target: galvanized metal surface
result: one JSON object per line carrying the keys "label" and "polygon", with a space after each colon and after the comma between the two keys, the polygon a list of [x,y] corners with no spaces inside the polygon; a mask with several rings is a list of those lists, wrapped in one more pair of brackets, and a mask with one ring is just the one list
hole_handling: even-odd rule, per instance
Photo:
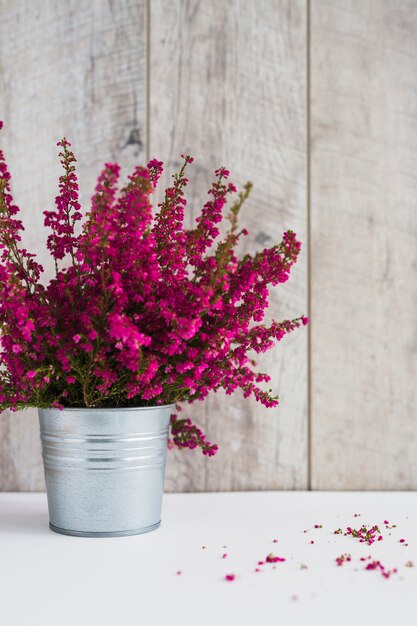
{"label": "galvanized metal surface", "polygon": [[166,459],[169,422],[173,404],[160,407],[113,409],[39,409],[39,415],[43,458],[51,529],[68,535],[96,537],[131,535],[151,531],[159,526],[161,511]]}

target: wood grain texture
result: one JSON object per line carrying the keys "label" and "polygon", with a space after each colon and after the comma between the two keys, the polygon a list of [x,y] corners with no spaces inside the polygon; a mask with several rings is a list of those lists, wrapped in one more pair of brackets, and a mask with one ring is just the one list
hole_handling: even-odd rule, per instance
{"label": "wood grain texture", "polygon": [[417,397],[416,393],[417,353],[416,313],[417,309],[417,104],[417,6],[415,2],[390,0],[317,0],[311,3],[311,25],[312,239],[311,289],[312,297],[312,449],[313,489],[417,489]]}
{"label": "wood grain texture", "polygon": [[[51,268],[46,262],[42,211],[53,206],[59,172],[56,143],[64,135],[71,140],[78,159],[79,176],[83,201],[87,202],[92,194],[95,180],[105,160],[118,160],[125,169],[145,160],[146,114],[146,0],[26,0],[12,1],[1,0],[0,5],[0,117],[6,122],[1,139],[14,180],[13,189],[17,203],[21,205],[24,222],[28,225],[25,242],[29,248],[39,254],[48,274]],[[33,410],[10,416],[7,411],[0,416],[0,490],[36,490],[44,487],[36,414]]]}
{"label": "wood grain texture", "polygon": [[[305,243],[303,255],[289,283],[273,291],[270,314],[277,319],[292,317],[306,312],[306,33],[306,2],[299,0],[262,0],[256,3],[239,0],[203,2],[195,0],[155,1],[151,2],[150,67],[150,154],[163,160],[169,173],[177,169],[180,154],[185,151],[197,157],[189,172],[188,226],[192,223],[203,203],[214,169],[224,163],[232,172],[231,180],[241,184],[250,178],[255,185],[252,197],[243,211],[242,222],[251,231],[244,251],[250,251],[277,242],[285,228],[293,228]],[[237,393],[231,398],[218,393],[204,403],[188,407],[187,411],[220,446],[220,453],[212,460],[185,451],[171,452],[168,463],[167,489],[177,491],[307,488],[306,333],[301,331],[281,342],[280,347],[262,359],[262,369],[272,372],[272,387],[281,394],[281,405],[276,409],[265,409],[255,402],[245,401]]]}

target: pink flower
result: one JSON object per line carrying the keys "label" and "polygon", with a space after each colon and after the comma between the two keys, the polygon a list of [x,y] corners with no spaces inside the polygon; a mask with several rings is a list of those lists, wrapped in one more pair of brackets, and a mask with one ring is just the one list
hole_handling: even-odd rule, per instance
{"label": "pink flower", "polygon": [[[90,206],[81,211],[75,158],[70,142],[64,138],[58,144],[62,169],[53,210],[46,211],[44,223],[49,232],[46,243],[57,272],[45,286],[41,279],[43,268],[21,244],[23,225],[11,194],[10,173],[0,150],[0,317],[2,328],[0,359],[0,409],[34,405],[49,406],[134,406],[191,403],[203,400],[212,392],[222,390],[228,395],[238,391],[268,407],[278,406],[278,396],[266,387],[270,375],[257,370],[252,354],[261,355],[308,322],[305,316],[264,324],[271,288],[286,283],[302,247],[291,229],[270,247],[239,258],[237,244],[247,231],[238,227],[238,212],[253,187],[248,182],[238,194],[226,167],[218,167],[204,203],[191,228],[186,228],[188,169],[194,159],[183,154],[183,162],[161,200],[154,216],[152,197],[163,170],[163,163],[153,158],[146,167],[137,166],[119,189],[120,165],[106,162],[98,180]],[[209,458],[219,450],[189,418],[172,417],[170,445],[199,450]],[[221,222],[227,217],[227,228],[221,229]]]}
{"label": "pink flower", "polygon": [[281,562],[285,562],[286,560],[285,558],[276,556],[271,553],[269,554],[268,554],[265,560],[268,563],[274,563]]}
{"label": "pink flower", "polygon": [[366,570],[379,570],[382,576],[387,579],[390,578],[391,574],[396,573],[397,573],[397,568],[393,568],[392,570],[387,570],[385,566],[378,560],[375,560],[368,562],[366,566],[365,567]]}
{"label": "pink flower", "polygon": [[[358,529],[354,529],[348,526],[344,535],[350,535],[355,538],[359,540],[360,543],[366,543],[371,546],[375,541],[377,537],[377,534],[380,535],[380,531],[377,525],[371,526],[369,528],[365,525]],[[340,528],[337,533],[342,532]]]}
{"label": "pink flower", "polygon": [[202,450],[203,454],[207,456],[214,456],[218,450],[218,446],[207,441],[205,436],[199,428],[193,424],[189,418],[178,420],[174,413],[171,417],[171,430],[173,437],[173,443],[180,448],[185,448],[194,449],[198,447]]}
{"label": "pink flower", "polygon": [[339,567],[343,565],[345,561],[349,562],[352,560],[350,554],[345,553],[336,558],[336,562]]}

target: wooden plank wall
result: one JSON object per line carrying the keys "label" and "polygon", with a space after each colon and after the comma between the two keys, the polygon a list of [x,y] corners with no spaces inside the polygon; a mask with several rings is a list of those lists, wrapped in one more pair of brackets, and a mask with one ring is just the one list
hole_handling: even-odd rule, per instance
{"label": "wooden plank wall", "polygon": [[[8,124],[1,137],[15,178],[14,191],[29,227],[27,243],[43,256],[42,212],[52,204],[58,172],[54,142],[64,134],[71,138],[79,158],[79,174],[84,197],[87,201],[103,160],[119,160],[126,169],[154,154],[166,162],[165,183],[177,166],[182,151],[197,157],[190,171],[188,218],[190,224],[202,205],[213,168],[225,163],[238,185],[251,178],[256,188],[241,217],[250,231],[245,250],[273,243],[285,228],[292,227],[304,242],[303,256],[288,284],[273,291],[271,313],[276,318],[302,314],[311,305],[310,341],[304,331],[290,337],[263,360],[283,401],[277,410],[262,410],[257,404],[219,395],[187,410],[222,447],[216,459],[208,460],[186,451],[170,453],[167,474],[168,491],[263,489],[409,489],[417,487],[416,393],[413,385],[417,371],[416,313],[417,309],[417,222],[415,160],[417,65],[417,5],[406,0],[238,0],[202,2],[187,0],[0,0],[0,116]],[[0,490],[38,490],[44,488],[34,412],[0,415]]]}
{"label": "wooden plank wall", "polygon": [[417,484],[417,151],[417,3],[389,0],[321,0],[311,3],[311,217],[312,371],[312,487],[319,489],[416,489]]}
{"label": "wooden plank wall", "polygon": [[[189,220],[193,220],[203,204],[213,170],[223,163],[231,170],[233,180],[240,184],[249,179],[255,183],[253,194],[242,214],[242,220],[250,232],[245,251],[276,242],[286,227],[292,227],[306,241],[306,18],[304,1],[223,2],[219,0],[204,3],[157,0],[151,3],[150,124],[150,151],[165,160],[169,171],[177,168],[179,152],[187,151],[195,157],[190,173]],[[244,400],[237,394],[232,398],[218,393],[202,405],[194,405],[186,412],[197,417],[211,437],[219,443],[220,451],[213,463],[198,455],[174,453],[175,461],[168,464],[167,487],[176,490],[239,490],[244,489],[305,488],[307,484],[306,393],[306,333],[302,331],[286,339],[276,351],[263,361],[272,372],[274,389],[282,391],[282,405],[273,410],[264,410],[258,403]],[[306,310],[306,253],[289,283],[274,290],[271,312],[275,317],[296,316]]]}
{"label": "wooden plank wall", "polygon": [[[119,160],[124,167],[131,167],[134,162],[146,160],[146,71],[146,10],[143,2],[128,0],[116,3],[98,0],[0,0],[0,117],[6,124],[0,138],[12,172],[15,199],[22,208],[23,221],[27,224],[26,241],[28,247],[38,253],[44,265],[47,261],[42,211],[53,206],[59,173],[56,142],[64,135],[70,138],[79,160],[78,169],[83,200],[88,202],[98,173],[105,160]],[[42,490],[44,486],[36,410],[11,414],[7,411],[0,416],[0,490],[19,491]]]}

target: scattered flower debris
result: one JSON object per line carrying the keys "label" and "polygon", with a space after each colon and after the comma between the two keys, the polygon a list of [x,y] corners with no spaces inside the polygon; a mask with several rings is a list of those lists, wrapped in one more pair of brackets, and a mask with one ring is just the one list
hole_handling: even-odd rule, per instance
{"label": "scattered flower debris", "polygon": [[[346,527],[345,531],[341,528],[334,529],[333,534],[346,536],[350,536],[359,540],[360,543],[365,543],[370,546],[376,541],[380,542],[384,539],[378,525],[367,525],[363,524],[358,528]],[[376,560],[373,556],[369,555],[360,557],[360,561],[364,563],[364,567],[365,571],[379,571],[382,576],[387,579],[398,572],[398,568],[387,569],[380,560]],[[262,566],[266,564],[272,564],[272,569],[277,569],[276,564],[288,560],[285,558],[269,553],[264,560],[260,560],[254,570],[255,574],[263,571]],[[343,553],[334,559],[338,567],[342,567],[345,563],[353,561],[350,553]],[[236,574],[232,573],[224,576],[225,581],[231,582],[237,579]],[[384,520],[384,524],[386,528],[396,528],[396,524],[389,525],[389,520]],[[405,563],[405,567],[410,568],[414,567],[414,562],[410,560]],[[300,563],[298,567],[302,570],[307,570],[308,566],[304,563]],[[400,538],[397,543],[407,546],[406,539]],[[313,529],[319,529],[323,528],[323,524],[315,523]],[[223,560],[229,556],[225,551],[221,556]],[[183,571],[179,570],[175,572],[177,576],[182,575]],[[360,517],[361,513],[355,513],[353,517]],[[274,538],[271,543],[278,543],[278,539]],[[315,540],[310,540],[309,544],[314,544]],[[206,549],[207,545],[203,545],[201,549]],[[298,599],[295,593],[292,599]],[[309,529],[304,529],[304,533],[309,532]],[[225,544],[222,548],[228,548]],[[354,571],[359,571],[356,567]]]}
{"label": "scattered flower debris", "polygon": [[372,560],[372,556],[368,555],[367,557],[360,557],[360,561],[364,562],[369,561],[365,567],[365,570],[379,570],[384,578],[389,578],[393,573],[397,573],[397,568],[393,568],[392,570],[387,570],[383,564],[378,560]]}
{"label": "scattered flower debris", "polygon": [[379,527],[375,525],[368,528],[365,524],[357,530],[348,526],[344,535],[350,535],[355,538],[359,539],[359,542],[364,543],[364,542],[370,545],[375,542],[377,534],[381,534]]}
{"label": "scattered flower debris", "polygon": [[344,553],[335,559],[338,566],[342,566],[346,560],[346,562],[350,562],[352,560],[351,555],[352,554]]}
{"label": "scattered flower debris", "polygon": [[373,560],[368,563],[365,568],[367,570],[379,570],[384,578],[389,578],[393,573],[397,573],[397,568],[393,568],[392,570],[387,570],[383,564],[378,560]]}
{"label": "scattered flower debris", "polygon": [[268,554],[265,560],[268,563],[286,562],[286,558],[281,557],[273,555],[271,552],[270,554]]}

